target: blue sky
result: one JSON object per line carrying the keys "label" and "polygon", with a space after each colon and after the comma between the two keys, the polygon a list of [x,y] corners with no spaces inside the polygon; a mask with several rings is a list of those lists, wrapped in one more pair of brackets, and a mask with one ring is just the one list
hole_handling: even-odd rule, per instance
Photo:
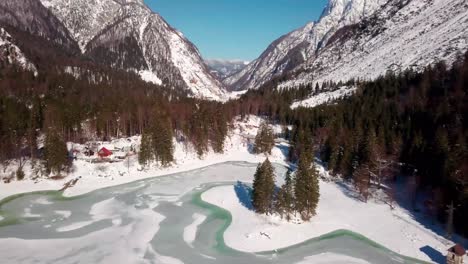
{"label": "blue sky", "polygon": [[308,22],[318,19],[325,5],[328,0],[145,0],[152,10],[162,15],[171,25],[179,30],[198,47],[204,58],[253,60],[259,56],[271,42],[282,35],[302,26]]}

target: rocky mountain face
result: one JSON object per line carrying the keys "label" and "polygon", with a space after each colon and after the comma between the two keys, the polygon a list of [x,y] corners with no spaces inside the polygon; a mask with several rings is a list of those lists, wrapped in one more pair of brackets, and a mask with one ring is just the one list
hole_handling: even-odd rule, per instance
{"label": "rocky mountain face", "polygon": [[[113,68],[136,72],[146,81],[164,85],[170,88],[186,90],[188,94],[200,98],[215,100],[226,100],[226,93],[223,86],[210,72],[204,63],[196,47],[184,37],[182,33],[174,29],[159,15],[150,10],[142,0],[5,0],[0,3],[0,8],[8,9],[0,19],[1,22],[39,36],[45,36],[59,44],[69,43],[62,39],[70,40],[70,50],[77,50],[79,55],[99,64],[107,65]],[[46,24],[48,28],[57,30],[51,33],[41,29],[42,24]],[[14,23],[8,22],[15,17]]]}
{"label": "rocky mountain face", "polygon": [[312,82],[335,81],[346,81],[353,78],[372,79],[384,74],[388,71],[398,71],[410,68],[419,69],[440,60],[452,62],[458,54],[468,49],[468,3],[464,0],[330,0],[318,22],[309,24],[276,40],[261,56],[242,71],[226,79],[225,83],[235,90],[250,89],[257,88],[274,77],[288,74],[287,81],[281,85],[289,87]]}
{"label": "rocky mountain face", "polygon": [[212,74],[219,78],[218,79],[222,80],[238,72],[246,67],[249,63],[250,62],[239,60],[228,60],[212,59],[208,59],[210,60],[205,60],[205,62],[209,68]]}

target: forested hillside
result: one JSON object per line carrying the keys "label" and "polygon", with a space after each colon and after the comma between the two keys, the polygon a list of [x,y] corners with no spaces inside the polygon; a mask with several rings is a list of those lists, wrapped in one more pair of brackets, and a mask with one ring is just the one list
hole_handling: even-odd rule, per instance
{"label": "forested hillside", "polygon": [[291,135],[292,149],[290,156],[293,161],[298,157],[301,151],[308,151],[312,148],[326,162],[332,173],[353,180],[365,200],[368,196],[371,183],[379,185],[383,182],[395,180],[396,175],[408,175],[409,187],[416,197],[424,192],[429,194],[425,202],[426,208],[434,216],[445,222],[447,218],[447,206],[453,202],[457,206],[455,212],[455,225],[459,231],[468,234],[466,223],[468,219],[468,120],[468,53],[458,59],[452,67],[441,62],[419,73],[407,71],[398,76],[390,73],[371,82],[349,82],[358,86],[358,92],[353,96],[335,103],[316,107],[311,109],[305,108],[290,109],[289,107],[294,101],[303,99],[319,90],[334,90],[342,84],[327,83],[322,87],[305,86],[294,89],[273,90],[281,79],[269,82],[258,91],[250,91],[234,105],[245,114],[269,115],[273,120],[286,124],[293,124],[295,128]]}
{"label": "forested hillside", "polygon": [[16,67],[5,66],[0,71],[0,144],[0,157],[4,160],[23,156],[34,157],[36,153],[37,137],[51,130],[57,130],[65,141],[81,142],[94,139],[108,139],[112,137],[124,137],[143,133],[151,124],[160,122],[161,118],[169,117],[171,121],[167,125],[178,132],[179,138],[193,143],[200,155],[207,149],[209,144],[222,144],[227,128],[227,124],[223,105],[215,102],[200,101],[186,97],[175,90],[169,90],[162,87],[144,82],[135,74],[119,71],[102,69],[93,72],[87,71],[81,72],[77,78],[71,74],[51,71],[36,77],[31,73]]}

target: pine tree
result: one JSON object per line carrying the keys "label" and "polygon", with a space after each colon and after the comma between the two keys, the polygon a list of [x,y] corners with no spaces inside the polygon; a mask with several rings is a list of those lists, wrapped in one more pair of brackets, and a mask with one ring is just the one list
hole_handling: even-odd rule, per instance
{"label": "pine tree", "polygon": [[47,132],[46,136],[45,147],[45,153],[44,158],[46,167],[49,173],[55,173],[60,174],[62,170],[66,169],[68,165],[67,148],[66,144],[63,140],[61,136],[56,130],[55,128],[50,128]]}
{"label": "pine tree", "polygon": [[170,121],[166,116],[160,116],[151,126],[151,143],[152,157],[164,167],[168,166],[174,160],[173,153],[174,149],[173,144],[173,132]]}
{"label": "pine tree", "polygon": [[308,221],[316,214],[316,210],[319,200],[319,184],[318,173],[315,167],[308,158],[300,157],[295,179],[295,185],[294,189],[295,195],[295,209],[300,213],[302,220]]}
{"label": "pine tree", "polygon": [[275,142],[274,141],[274,134],[273,130],[269,127],[267,123],[262,123],[257,133],[255,140],[254,152],[258,154],[262,153],[266,153],[271,154],[271,151],[274,146]]}
{"label": "pine tree", "polygon": [[152,143],[151,136],[147,131],[146,129],[144,130],[141,138],[140,151],[138,154],[138,160],[140,164],[140,165],[145,166],[152,160],[152,153],[151,149]]}
{"label": "pine tree", "polygon": [[252,198],[252,203],[254,208],[256,212],[261,214],[265,214],[271,213],[273,207],[275,187],[274,173],[274,169],[269,159],[266,159],[265,162],[258,166],[256,172],[254,176]]}
{"label": "pine tree", "polygon": [[370,175],[371,171],[368,165],[366,164],[362,164],[354,171],[353,176],[353,180],[355,187],[356,188],[363,199],[364,202],[367,202],[370,195],[369,188],[370,190],[370,179],[371,181]]}
{"label": "pine tree", "polygon": [[285,184],[283,185],[278,193],[278,195],[275,206],[276,212],[279,213],[282,218],[284,217],[289,222],[294,211],[294,185],[292,177],[291,172],[292,171],[288,170],[285,180]]}
{"label": "pine tree", "polygon": [[224,151],[224,145],[228,130],[226,118],[224,114],[221,110],[217,110],[211,118],[210,125],[211,127],[210,132],[210,144],[212,148],[215,153],[223,153]]}

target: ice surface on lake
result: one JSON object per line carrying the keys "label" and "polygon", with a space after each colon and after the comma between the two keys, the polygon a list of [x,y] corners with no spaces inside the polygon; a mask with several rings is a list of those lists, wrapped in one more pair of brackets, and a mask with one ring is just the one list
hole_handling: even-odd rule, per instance
{"label": "ice surface on lake", "polygon": [[[245,263],[298,263],[318,254],[331,253],[355,260],[365,259],[371,263],[384,262],[391,262],[397,255],[384,249],[373,247],[363,240],[349,235],[338,235],[323,239],[317,239],[283,250],[253,254],[240,252],[227,247],[224,243],[223,234],[230,221],[229,213],[219,208],[202,202],[200,197],[202,192],[219,185],[234,184],[238,181],[251,182],[257,164],[233,162],[211,166],[203,169],[150,179],[95,191],[86,195],[63,199],[60,194],[53,192],[47,195],[31,194],[22,196],[2,204],[0,210],[3,217],[8,217],[14,224],[0,226],[0,255],[3,263],[85,263]],[[276,165],[278,181],[281,182],[286,170],[283,166]]]}

